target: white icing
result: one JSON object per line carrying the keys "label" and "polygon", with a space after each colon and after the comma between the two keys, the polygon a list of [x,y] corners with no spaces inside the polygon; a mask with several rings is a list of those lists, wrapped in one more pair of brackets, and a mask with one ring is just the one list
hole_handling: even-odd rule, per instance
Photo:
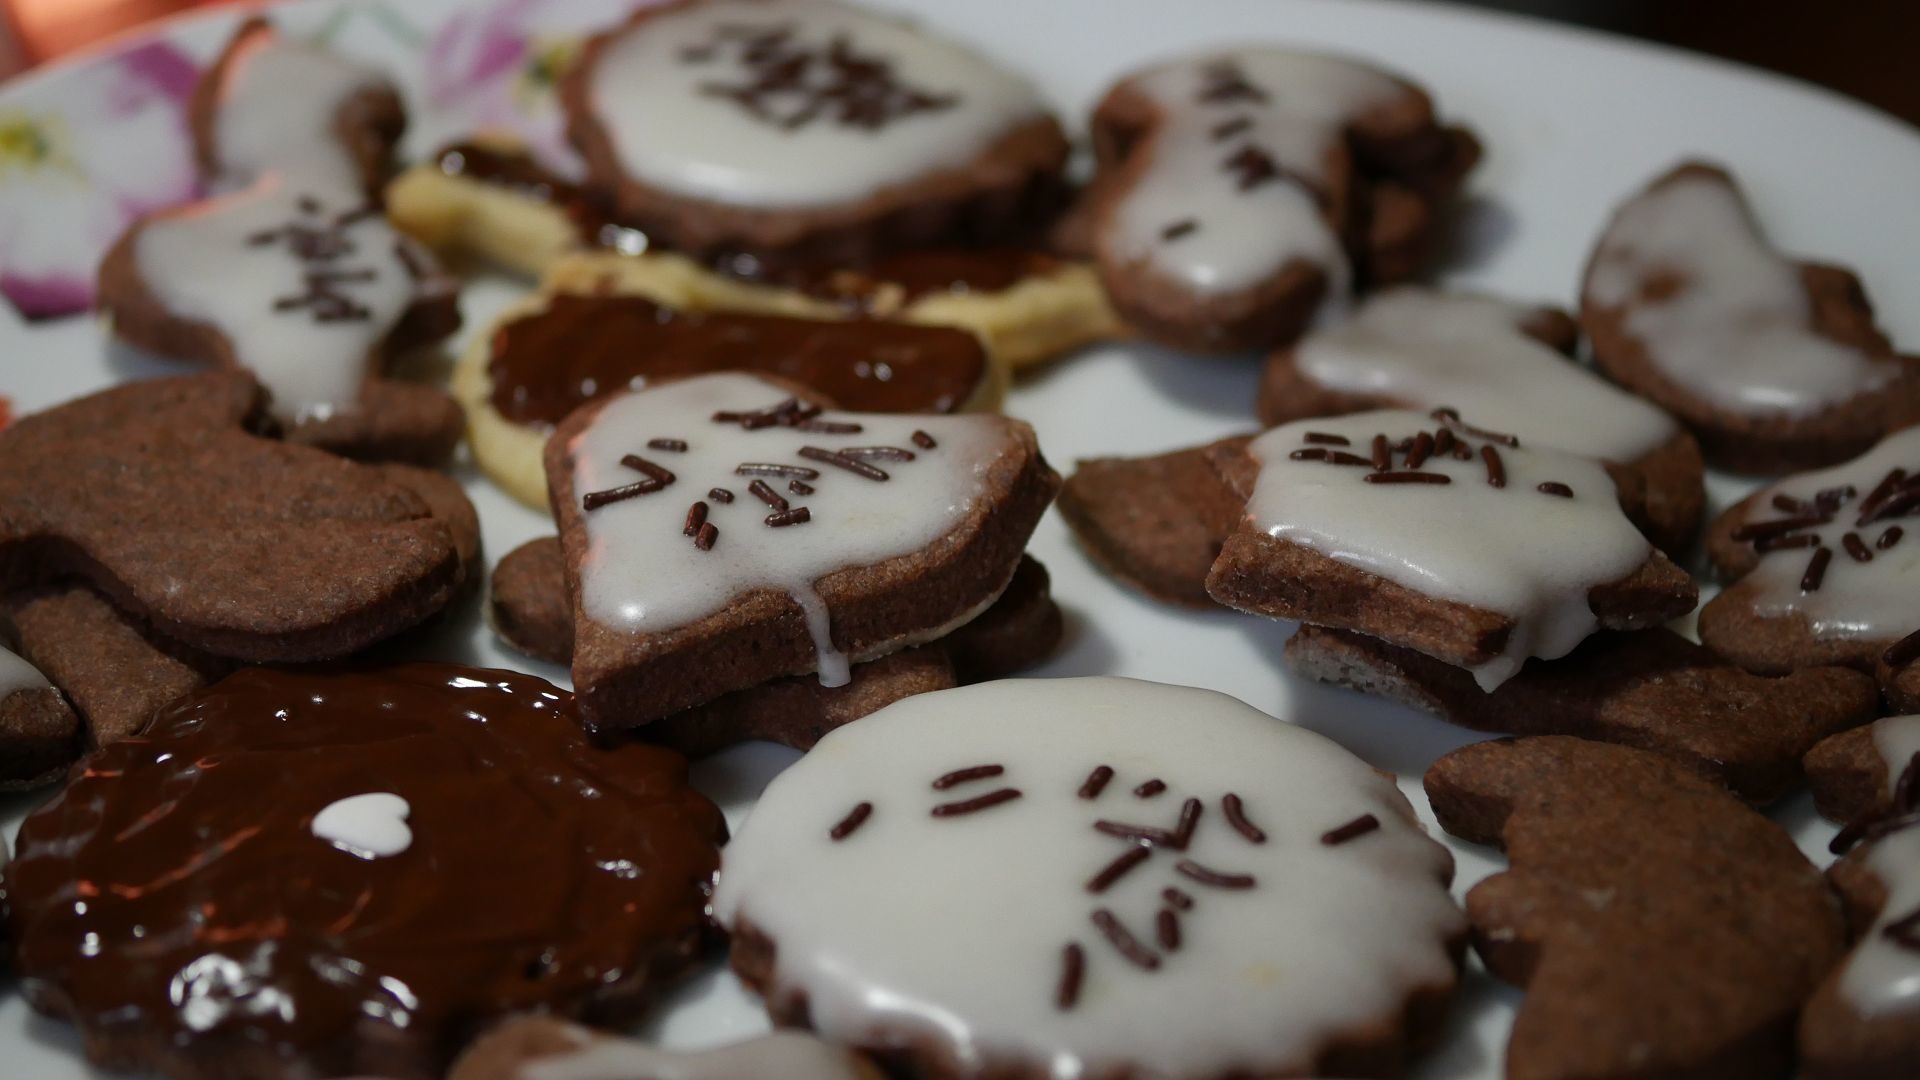
{"label": "white icing", "polygon": [[214,133],[223,182],[228,186],[248,184],[275,170],[299,177],[303,187],[345,200],[357,196],[363,184],[358,168],[335,130],[336,112],[355,92],[388,83],[383,73],[311,44],[264,32],[247,38],[233,51],[221,91]]}
{"label": "white icing", "polygon": [[[1403,96],[1407,88],[1378,69],[1339,57],[1271,48],[1257,48],[1190,58],[1158,67],[1132,81],[1162,109],[1162,120],[1151,140],[1133,153],[1147,156],[1147,167],[1113,210],[1114,244],[1122,258],[1148,260],[1160,273],[1200,293],[1225,293],[1255,285],[1296,260],[1321,268],[1328,276],[1328,305],[1339,308],[1350,289],[1351,270],[1339,236],[1321,213],[1313,190],[1329,187],[1325,166],[1351,120]],[[1233,64],[1266,99],[1204,100],[1213,67]],[[1265,151],[1284,174],[1245,187],[1227,161],[1250,151]],[[1242,118],[1252,121],[1244,130],[1222,137],[1215,129]],[[1169,238],[1168,228],[1191,220],[1193,229]]]}
{"label": "white icing", "polygon": [[1389,398],[1413,408],[1453,407],[1474,418],[1475,424],[1518,435],[1524,443],[1614,462],[1631,462],[1667,443],[1679,429],[1663,411],[1625,392],[1519,329],[1533,309],[1483,295],[1442,292],[1408,285],[1373,295],[1347,320],[1305,338],[1294,351],[1300,374],[1328,390]]}
{"label": "white icing", "polygon": [[[998,417],[824,413],[818,420],[860,424],[859,433],[837,434],[776,425],[753,430],[711,420],[716,412],[752,412],[789,399],[788,391],[755,376],[729,373],[696,377],[622,395],[608,403],[570,445],[575,498],[645,480],[620,460],[634,453],[674,473],[676,481],[662,491],[581,511],[588,542],[581,587],[584,612],[598,624],[654,634],[712,615],[746,592],[771,588],[791,595],[806,613],[823,685],[844,685],[850,660],[831,643],[831,614],[813,586],[821,578],[840,569],[873,565],[923,549],[959,526],[984,492],[985,472],[1010,446],[1007,421]],[[808,522],[777,528],[763,524],[773,509],[748,491],[754,477],[735,474],[742,463],[797,465],[819,471],[811,494],[794,494],[785,478],[763,477],[777,494],[812,514]],[[804,446],[833,450],[887,445],[912,451],[913,461],[871,461],[892,478],[877,482],[799,455]],[[704,501],[719,537],[711,550],[702,551],[682,532],[693,502]],[[650,439],[684,439],[684,453],[648,449]],[[917,429],[934,437],[936,448],[922,450],[911,439]],[[707,492],[718,485],[734,493],[731,504],[709,499]]]}
{"label": "white icing", "polygon": [[[1714,407],[1750,415],[1808,415],[1876,389],[1899,375],[1899,364],[1829,340],[1812,332],[1810,305],[1795,266],[1769,247],[1732,188],[1709,177],[1684,177],[1641,194],[1619,210],[1598,243],[1585,285],[1586,303],[1607,308],[1626,308],[1625,331],[1641,341],[1652,363],[1668,380]],[[1655,300],[1642,295],[1650,280],[1677,279],[1678,288],[1669,297]]]}
{"label": "white icing", "polygon": [[[1472,670],[1479,685],[1489,692],[1517,672],[1528,657],[1563,657],[1598,628],[1587,597],[1592,587],[1626,578],[1645,562],[1652,548],[1619,508],[1615,486],[1603,468],[1592,460],[1545,449],[1497,447],[1507,476],[1504,488],[1491,486],[1481,458],[1431,457],[1419,470],[1450,476],[1449,484],[1374,484],[1363,480],[1370,468],[1291,460],[1309,431],[1344,436],[1352,442],[1346,450],[1367,457],[1374,434],[1385,433],[1391,443],[1440,426],[1423,412],[1381,411],[1295,422],[1274,429],[1249,445],[1261,469],[1246,512],[1256,528],[1424,594],[1505,615],[1515,623],[1504,653]],[[1537,490],[1543,482],[1565,483],[1574,493],[1569,499]],[[1470,439],[1476,453],[1485,440]]]}
{"label": "white icing", "polygon": [[[287,421],[322,419],[353,404],[379,344],[417,294],[419,286],[398,250],[406,241],[377,213],[367,215],[341,229],[352,250],[330,260],[303,260],[284,236],[267,243],[251,242],[260,235],[295,222],[321,227],[360,205],[359,199],[322,200],[320,213],[305,213],[300,204],[314,189],[274,173],[249,188],[151,218],[138,236],[135,257],[141,278],[160,304],[176,315],[212,324],[232,343],[236,362],[252,371],[272,395],[275,414]],[[367,318],[323,321],[314,307],[276,308],[277,303],[309,293],[309,273],[373,271],[371,281],[340,281],[331,288],[366,310]]]}
{"label": "white icing", "polygon": [[[1211,691],[1115,678],[1000,681],[913,697],[836,731],[771,784],[723,855],[714,913],[728,927],[746,922],[770,936],[778,950],[774,993],[804,992],[813,1024],[825,1039],[869,1046],[926,1039],[953,1051],[964,1074],[1015,1057],[1063,1078],[1122,1073],[1157,1076],[1302,1075],[1328,1039],[1395,1019],[1410,992],[1449,985],[1456,976],[1444,943],[1465,925],[1446,888],[1452,859],[1414,823],[1395,784],[1331,741]],[[1133,843],[1095,831],[1098,819],[1170,827],[1189,796],[1204,806],[1185,852],[1158,851],[1097,896],[1085,884]],[[1151,973],[1125,961],[1090,918],[1104,907],[1161,958]],[[1159,949],[1154,926],[1169,885],[1193,897],[1192,910],[1179,912],[1179,949]],[[1055,1007],[1064,949],[1071,941],[1084,948],[1084,978],[1074,1007]],[[1256,878],[1247,889],[1209,888],[1175,871],[1179,859]],[[1023,796],[968,815],[933,818],[931,807],[1013,787]],[[1255,845],[1226,823],[1221,800],[1234,792],[1267,840]],[[930,782],[954,769],[1000,763],[1005,774],[932,791]],[[1369,813],[1380,827],[1337,847],[1321,842],[1322,835]],[[828,833],[859,801],[872,804],[871,817],[840,843]],[[1096,765],[1116,770],[1097,800],[1076,794]],[[1139,799],[1133,789],[1152,778],[1167,784],[1164,794]]]}
{"label": "white icing", "polygon": [[50,687],[51,683],[35,666],[11,650],[0,648],[0,702],[18,691]]}
{"label": "white icing", "polygon": [[406,851],[412,843],[412,832],[406,823],[411,805],[402,797],[394,793],[376,792],[339,799],[324,808],[312,819],[311,830],[315,836],[362,859],[389,857]]}
{"label": "white icing", "polygon": [[[1768,505],[1775,495],[1810,501],[1821,491],[1851,486],[1857,494],[1841,507],[1831,523],[1807,530],[1832,552],[1818,590],[1802,593],[1800,585],[1813,553],[1805,549],[1779,549],[1763,554],[1755,569],[1741,581],[1743,594],[1752,596],[1756,612],[1769,617],[1803,615],[1815,637],[1826,639],[1897,639],[1920,627],[1920,522],[1904,515],[1861,526],[1860,504],[1893,468],[1903,468],[1910,476],[1920,474],[1920,427],[1893,433],[1862,456],[1842,465],[1797,475],[1763,490],[1750,524],[1796,516]],[[1857,533],[1872,555],[1870,563],[1856,562],[1842,547],[1847,533]],[[1875,543],[1891,525],[1907,533],[1889,549],[1879,549]]]}
{"label": "white icing", "polygon": [[[646,19],[605,46],[592,76],[591,99],[625,172],[652,187],[728,204],[761,207],[804,207],[849,202],[943,169],[962,167],[999,137],[1044,111],[1034,87],[966,47],[934,36],[908,23],[823,0],[703,0]],[[834,85],[838,68],[823,58],[835,41],[845,41],[857,57],[891,64],[902,85],[950,104],[900,115],[876,129],[841,122],[835,107],[789,128],[816,90]],[[788,92],[764,98],[766,117],[739,101],[704,89],[754,84],[746,40],[736,36],[713,48],[727,28],[760,31],[790,28],[780,46],[810,53],[802,78],[807,93]]]}
{"label": "white icing", "polygon": [[[1842,992],[1864,1016],[1920,1009],[1920,951],[1904,948],[1883,932],[1890,924],[1920,909],[1920,828],[1909,827],[1876,840],[1867,857],[1869,867],[1889,893],[1881,914],[1850,956],[1841,977]],[[1920,748],[1920,716],[1900,716],[1878,720],[1872,728],[1874,744],[1887,768],[1889,793]]]}
{"label": "white icing", "polygon": [[668,1052],[631,1039],[597,1037],[582,1029],[572,1029],[579,1048],[573,1052],[541,1056],[522,1064],[514,1075],[517,1080],[742,1080],[779,1077],[783,1080],[858,1080],[863,1075],[855,1054],[802,1033],[783,1031],[717,1048],[695,1052]]}

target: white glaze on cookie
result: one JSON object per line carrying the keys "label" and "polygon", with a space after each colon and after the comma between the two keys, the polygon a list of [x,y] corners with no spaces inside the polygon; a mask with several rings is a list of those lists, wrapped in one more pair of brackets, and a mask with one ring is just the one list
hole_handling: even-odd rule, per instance
{"label": "white glaze on cookie", "polygon": [[[913,697],[836,731],[770,785],[724,854],[714,911],[724,925],[756,927],[777,949],[773,993],[805,993],[812,1022],[825,1038],[866,1046],[924,1041],[953,1054],[962,1073],[1016,1061],[1064,1078],[1122,1073],[1157,1076],[1306,1075],[1330,1039],[1396,1022],[1410,994],[1452,986],[1456,972],[1445,943],[1465,929],[1446,887],[1452,859],[1417,826],[1395,784],[1331,741],[1211,691],[1111,678],[1000,681]],[[1185,850],[1157,849],[1097,894],[1087,884],[1137,843],[1095,830],[1100,820],[1171,828],[1190,797],[1202,808]],[[1106,910],[1155,957],[1152,971],[1127,960],[1091,920]],[[1251,875],[1252,887],[1210,887],[1175,869],[1183,859],[1222,873]],[[1079,944],[1084,968],[1072,1007],[1059,1006],[1064,950]],[[934,816],[933,807],[980,798],[1003,788],[1021,796],[965,815]],[[1222,800],[1233,793],[1265,839],[1256,843],[1230,824]],[[953,771],[991,763],[1004,772],[935,789],[932,782]],[[1370,814],[1377,826],[1336,845],[1322,836]],[[871,815],[839,842],[829,832],[862,802]],[[1156,926],[1167,909],[1179,929],[1176,949],[1161,945]],[[1078,794],[1100,765],[1114,773],[1095,799]],[[1190,908],[1171,907],[1163,889],[1186,893]],[[1150,779],[1165,784],[1160,794],[1137,796]]]}
{"label": "white glaze on cookie", "polygon": [[320,810],[313,819],[311,829],[315,836],[342,850],[364,859],[384,858],[400,854],[412,845],[412,833],[406,822],[412,810],[406,799],[390,792],[373,792],[336,800]]}
{"label": "white glaze on cookie", "polygon": [[339,199],[353,198],[363,188],[359,169],[334,128],[339,110],[355,93],[389,82],[381,72],[316,46],[274,33],[259,32],[241,41],[230,56],[226,79],[220,90],[214,137],[221,170],[219,181],[227,187],[247,185],[276,170],[297,177],[304,188]]}
{"label": "white glaze on cookie", "polygon": [[[210,324],[227,337],[239,365],[252,371],[272,395],[274,413],[285,422],[321,419],[353,406],[378,346],[420,290],[414,269],[430,262],[375,211],[337,224],[360,206],[359,199],[311,201],[310,188],[273,174],[251,187],[150,218],[138,234],[134,260],[147,290],[172,314]],[[342,298],[337,303],[315,292],[315,280],[328,282],[322,290]],[[343,275],[313,280],[309,275]]]}
{"label": "white glaze on cookie", "polygon": [[[1920,828],[1910,826],[1875,840],[1866,857],[1870,868],[1886,889],[1888,896],[1880,914],[1847,961],[1840,980],[1843,993],[1864,1016],[1920,1009],[1920,949],[1901,944],[1902,937],[1920,944],[1920,933],[1912,929],[1890,936],[1887,930],[1920,910]],[[1879,719],[1873,727],[1873,741],[1888,771],[1888,791],[1892,792],[1920,749],[1920,716],[1902,716]]]}
{"label": "white glaze on cookie", "polygon": [[51,686],[50,681],[32,664],[11,650],[0,648],[0,701],[22,690],[44,689]]}
{"label": "white glaze on cookie", "polygon": [[1378,293],[1359,306],[1351,318],[1304,338],[1293,352],[1299,374],[1330,391],[1390,398],[1412,408],[1454,407],[1482,426],[1518,435],[1524,444],[1620,463],[1633,462],[1670,441],[1679,429],[1672,418],[1521,331],[1520,326],[1535,309],[1486,296],[1405,286]]}
{"label": "white glaze on cookie", "polygon": [[1112,249],[1123,259],[1148,261],[1161,275],[1201,294],[1225,293],[1256,285],[1296,261],[1317,267],[1328,277],[1328,305],[1339,308],[1350,289],[1351,270],[1340,239],[1318,208],[1319,193],[1328,187],[1326,163],[1342,144],[1346,123],[1408,95],[1408,87],[1376,68],[1334,56],[1268,48],[1216,53],[1165,64],[1132,80],[1163,112],[1159,128],[1136,153],[1148,157],[1145,169],[1112,211]]}
{"label": "white glaze on cookie", "polygon": [[[1753,597],[1755,613],[1768,617],[1802,615],[1817,639],[1895,640],[1920,627],[1920,520],[1920,495],[1911,507],[1897,499],[1876,514],[1865,514],[1867,500],[1895,468],[1910,476],[1920,476],[1920,427],[1891,434],[1863,456],[1836,467],[1799,474],[1761,491],[1745,526],[1765,531],[1768,523],[1804,517],[1803,511],[1780,509],[1771,503],[1777,497],[1812,505],[1822,492],[1838,492],[1830,522],[1792,530],[1791,537],[1816,536],[1818,549],[1791,547],[1764,552],[1754,570],[1740,581],[1742,593]],[[1819,548],[1829,551],[1817,589],[1803,590],[1811,559]],[[1863,563],[1848,552],[1847,534],[1854,534],[1871,558]]]}
{"label": "white glaze on cookie", "polygon": [[[590,98],[625,173],[656,189],[720,203],[761,208],[810,207],[858,202],[886,188],[967,164],[1000,137],[1044,111],[1034,87],[969,49],[894,19],[824,0],[701,0],[647,18],[606,44],[591,75]],[[800,66],[798,87],[759,93],[726,91],[772,86],[762,77],[786,62]],[[865,62],[891,66],[891,86],[871,82],[849,97],[850,72],[873,76]],[[853,63],[833,63],[836,47]]]}
{"label": "white glaze on cookie", "polygon": [[[1253,527],[1426,595],[1505,615],[1515,623],[1504,653],[1472,671],[1479,685],[1489,692],[1517,672],[1529,656],[1551,659],[1566,655],[1598,627],[1587,596],[1593,587],[1627,578],[1648,559],[1651,546],[1620,509],[1614,484],[1603,468],[1592,460],[1545,449],[1497,446],[1506,485],[1494,487],[1479,453],[1489,440],[1466,437],[1476,455],[1466,462],[1445,454],[1433,454],[1415,471],[1448,476],[1449,484],[1367,482],[1370,467],[1291,458],[1293,452],[1315,448],[1309,433],[1339,436],[1351,445],[1332,448],[1367,457],[1376,433],[1394,443],[1441,426],[1425,413],[1382,411],[1300,421],[1277,427],[1248,446],[1261,469],[1246,511]],[[1572,490],[1569,498],[1548,493],[1539,485],[1558,483]],[[1404,471],[1404,455],[1394,456],[1394,471]]]}
{"label": "white glaze on cookie", "polygon": [[672,1052],[634,1040],[601,1036],[580,1027],[568,1030],[579,1048],[573,1051],[543,1055],[523,1063],[512,1075],[517,1080],[748,1080],[752,1078],[779,1078],[783,1080],[859,1080],[863,1075],[858,1058],[850,1052],[803,1033],[782,1031],[737,1043],[697,1052]]}
{"label": "white glaze on cookie", "polygon": [[[1746,415],[1806,416],[1872,391],[1899,376],[1899,364],[1814,334],[1810,305],[1796,266],[1769,247],[1733,189],[1711,177],[1690,175],[1663,182],[1620,208],[1597,245],[1585,284],[1586,304],[1625,309],[1624,330],[1640,343],[1657,373],[1712,407]],[[1672,292],[1657,299],[1646,295],[1651,286]]]}
{"label": "white glaze on cookie", "polygon": [[[849,660],[832,645],[830,614],[814,583],[839,569],[871,566],[922,550],[960,526],[985,492],[985,477],[994,460],[1013,451],[1010,421],[987,415],[941,416],[825,412],[812,424],[858,425],[859,431],[839,433],[774,424],[749,431],[739,423],[714,421],[715,413],[750,413],[791,400],[787,390],[752,375],[714,373],[622,395],[611,400],[570,444],[575,498],[648,480],[621,461],[634,454],[671,472],[676,479],[663,490],[581,511],[589,547],[580,575],[581,606],[588,617],[605,626],[646,633],[664,632],[716,613],[738,596],[764,588],[786,592],[805,610],[825,686],[845,684]],[[888,446],[914,455],[911,460],[868,459],[888,480],[871,479],[801,454],[806,447],[834,450]],[[773,528],[765,520],[780,510],[749,491],[757,478],[810,520]],[[740,475],[735,469],[747,463],[798,467],[816,475],[799,478],[812,492],[795,494],[787,477]],[[701,550],[684,530],[693,503],[705,503],[705,521],[718,531],[710,550]],[[656,439],[684,440],[685,451],[650,449]],[[709,497],[716,485],[732,493],[731,503]],[[932,437],[932,449],[915,443],[915,431]]]}

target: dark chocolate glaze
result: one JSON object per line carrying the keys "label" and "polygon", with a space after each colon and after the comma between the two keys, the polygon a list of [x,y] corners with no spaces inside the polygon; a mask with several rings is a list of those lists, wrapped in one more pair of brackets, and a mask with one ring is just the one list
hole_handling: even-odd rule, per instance
{"label": "dark chocolate glaze", "polygon": [[[336,676],[249,668],[161,713],[143,736],[116,743],[85,760],[64,791],[26,819],[6,881],[7,921],[22,987],[37,1008],[77,1023],[97,1061],[180,1076],[438,1076],[459,1046],[489,1020],[517,1011],[548,1011],[599,1022],[627,1021],[659,985],[694,962],[711,938],[705,909],[725,827],[718,808],[688,786],[681,756],[642,744],[597,750],[582,736],[570,694],[528,675],[426,663]],[[357,856],[313,834],[314,815],[340,798],[394,792],[410,804],[411,846],[385,858]]]}
{"label": "dark chocolate glaze", "polygon": [[[869,310],[879,301],[900,305],[936,294],[995,293],[1059,268],[1060,262],[1043,251],[1008,247],[964,248],[956,247],[894,253],[857,269],[774,263],[743,253],[717,255],[708,260],[710,268],[725,275],[759,283],[782,286],[859,311]],[[458,143],[441,149],[434,158],[441,172],[511,189],[562,208],[586,245],[632,251],[655,246],[643,229],[614,220],[608,204],[588,190],[553,173],[526,152],[497,149],[474,143]]]}
{"label": "dark chocolate glaze", "polygon": [[682,312],[637,296],[560,294],[551,298],[545,310],[508,321],[497,330],[491,345],[492,404],[510,421],[551,427],[584,402],[623,389],[662,379],[723,370],[744,370],[778,375],[820,391],[841,408],[875,412],[949,412],[964,406],[988,371],[985,349],[972,334],[948,328],[868,320],[818,320],[728,312]]}

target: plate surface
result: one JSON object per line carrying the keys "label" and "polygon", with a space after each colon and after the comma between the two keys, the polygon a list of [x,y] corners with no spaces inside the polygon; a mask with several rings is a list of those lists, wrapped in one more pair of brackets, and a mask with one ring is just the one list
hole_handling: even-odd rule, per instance
{"label": "plate surface", "polygon": [[[1728,162],[1742,178],[1768,231],[1787,249],[1852,265],[1886,306],[1881,319],[1897,342],[1920,343],[1920,305],[1895,302],[1920,295],[1920,216],[1909,212],[1920,185],[1920,132],[1822,90],[1684,54],[1462,9],[1358,0],[977,0],[872,0],[973,40],[1031,76],[1074,122],[1114,76],[1149,59],[1203,46],[1262,41],[1325,47],[1388,63],[1431,89],[1444,115],[1471,124],[1489,147],[1457,225],[1444,281],[1570,306],[1589,244],[1613,203],[1680,156],[1705,155]],[[1332,737],[1393,773],[1430,823],[1418,777],[1436,756],[1475,737],[1405,709],[1290,679],[1276,661],[1291,626],[1232,614],[1175,612],[1120,591],[1074,551],[1057,516],[1049,516],[1032,542],[1069,617],[1069,642],[1040,675],[1118,674],[1215,688]],[[1249,428],[1258,365],[1246,359],[1195,359],[1140,345],[1092,349],[1024,380],[1006,410],[1035,423],[1048,456],[1065,471],[1078,456],[1148,453]],[[471,111],[429,105],[423,57],[456,1],[303,0],[282,10],[283,23],[389,68],[416,110],[405,150],[420,154],[473,123]],[[177,370],[107,346],[97,323],[85,316],[29,324],[0,307],[0,390],[21,414],[122,380]],[[1426,1078],[1496,1077],[1517,995],[1474,970],[1447,1041],[1418,1074]],[[675,997],[646,1033],[678,1046],[704,1045],[754,1033],[766,1025],[756,1005],[718,965]],[[38,1080],[90,1077],[67,1028],[32,1015],[9,982],[0,985],[0,1073]],[[774,747],[746,747],[698,767],[698,780],[738,824],[763,784],[793,756]],[[526,670],[563,682],[566,672],[502,650],[475,608],[421,653],[441,659]],[[464,468],[493,558],[553,527]],[[98,58],[36,73],[0,89],[0,120],[67,96],[105,60]],[[170,24],[163,37],[192,62],[209,58],[237,16],[217,12]],[[1818,862],[1830,833],[1802,795],[1773,810]],[[469,333],[515,295],[515,285],[486,280],[465,295]],[[1485,851],[1456,843],[1459,894],[1501,865]],[[22,216],[19,191],[0,188],[0,252],[8,251]],[[153,169],[132,138],[105,161],[117,173]],[[38,797],[0,802],[0,826],[8,837]],[[1747,487],[1719,476],[1709,482],[1717,509]],[[608,0],[576,0],[589,9],[618,6]]]}

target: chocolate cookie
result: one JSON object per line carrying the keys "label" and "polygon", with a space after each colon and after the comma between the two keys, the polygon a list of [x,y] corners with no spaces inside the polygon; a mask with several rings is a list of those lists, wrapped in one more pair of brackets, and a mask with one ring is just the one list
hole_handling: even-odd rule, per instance
{"label": "chocolate cookie", "polygon": [[712,934],[703,912],[725,827],[718,809],[687,785],[684,759],[644,745],[596,750],[580,734],[570,695],[528,675],[442,665],[414,665],[344,676],[245,670],[168,711],[145,734],[107,748],[20,828],[18,856],[8,871],[8,926],[22,988],[37,1010],[77,1025],[96,1064],[179,1076],[374,1075],[404,1079],[439,1076],[458,1047],[499,1016],[532,1009],[608,1023],[626,1022],[706,947]]}
{"label": "chocolate cookie", "polygon": [[1568,655],[1553,661],[1531,661],[1493,692],[1482,691],[1469,672],[1405,648],[1354,632],[1304,626],[1286,643],[1285,662],[1299,676],[1387,698],[1473,730],[1526,735],[1569,735],[1654,751],[1719,780],[1747,800],[1763,804],[1789,793],[1801,783],[1801,756],[1822,739],[1871,720],[1878,707],[1872,680],[1844,668],[1808,668],[1777,679],[1752,675],[1666,628],[1594,635]]}
{"label": "chocolate cookie", "polygon": [[[0,648],[0,790],[16,790],[40,786],[58,777],[77,754],[81,738],[80,723],[63,694],[35,666],[11,650]],[[0,845],[0,866],[4,866],[4,845]]]}
{"label": "chocolate cookie", "polygon": [[326,189],[297,174],[274,173],[239,191],[138,219],[104,256],[99,271],[99,301],[119,339],[167,358],[254,373],[271,395],[274,414],[292,439],[358,458],[437,462],[446,458],[462,432],[459,407],[437,388],[388,378],[396,360],[450,335],[459,325],[456,290],[427,254],[357,200],[315,194]]}
{"label": "chocolate cookie", "polygon": [[1111,577],[1156,599],[1191,607],[1212,608],[1217,605],[1206,589],[1207,574],[1244,512],[1245,498],[1228,485],[1214,464],[1216,456],[1237,454],[1252,437],[1238,436],[1216,443],[1139,458],[1113,457],[1081,460],[1063,486],[1058,501],[1060,514],[1087,555]]}
{"label": "chocolate cookie", "polygon": [[1616,210],[1590,257],[1583,288],[1581,317],[1599,367],[1622,385],[1673,413],[1695,433],[1709,463],[1738,472],[1772,474],[1827,465],[1857,455],[1889,432],[1920,420],[1920,360],[1899,356],[1875,325],[1863,288],[1851,272],[1834,266],[1793,262],[1770,247],[1731,174],[1717,165],[1689,161],[1658,178]]}
{"label": "chocolate cookie", "polygon": [[1217,459],[1228,484],[1247,498],[1245,514],[1212,568],[1206,587],[1214,599],[1238,610],[1372,635],[1470,671],[1483,690],[1491,691],[1519,671],[1526,659],[1563,657],[1595,630],[1651,627],[1692,610],[1698,595],[1693,579],[1649,544],[1622,512],[1610,476],[1592,460],[1520,444],[1515,437],[1478,428],[1454,414],[1385,411],[1288,423]]}
{"label": "chocolate cookie", "polygon": [[545,451],[549,490],[566,556],[575,627],[572,669],[583,716],[596,730],[635,727],[779,676],[815,673],[828,687],[847,682],[850,664],[935,639],[977,616],[1002,593],[1017,568],[1028,537],[1059,485],[1027,424],[992,415],[950,417],[824,412],[791,385],[739,373],[695,377],[589,403],[560,423]]}
{"label": "chocolate cookie", "polygon": [[883,1080],[878,1070],[859,1055],[798,1032],[780,1032],[698,1052],[675,1052],[546,1017],[528,1016],[509,1020],[484,1036],[465,1052],[448,1075],[448,1080],[530,1080],[534,1077],[591,1077],[600,1080],[743,1080],[776,1076],[785,1080]]}
{"label": "chocolate cookie", "polygon": [[1692,547],[1704,504],[1703,468],[1698,445],[1669,415],[1612,385],[1571,359],[1579,333],[1571,317],[1555,308],[1525,306],[1482,295],[1406,286],[1385,291],[1363,302],[1351,318],[1311,334],[1269,357],[1259,395],[1260,418],[1267,425],[1382,408],[1429,410],[1450,407],[1488,427],[1513,433],[1526,444],[1602,460],[1618,487],[1623,508],[1656,546],[1677,556]]}
{"label": "chocolate cookie", "polygon": [[1186,350],[1225,351],[1275,346],[1295,339],[1322,313],[1341,309],[1355,288],[1402,280],[1421,268],[1437,234],[1436,211],[1478,159],[1479,145],[1465,130],[1441,126],[1426,93],[1395,74],[1342,57],[1265,46],[1183,57],[1127,76],[1106,93],[1091,118],[1099,169],[1090,214],[1094,249],[1103,281],[1123,320],[1153,340]]}
{"label": "chocolate cookie", "polygon": [[1424,833],[1394,783],[1330,741],[1210,691],[1109,678],[1006,680],[912,698],[835,732],[771,784],[728,854],[715,898],[715,916],[734,933],[732,964],[779,1024],[814,1028],[825,1038],[868,1050],[903,1074],[943,1076],[1398,1076],[1432,1038],[1456,983],[1464,923],[1447,890],[1453,860]]}
{"label": "chocolate cookie", "polygon": [[591,39],[560,85],[571,138],[586,161],[590,185],[608,194],[617,215],[695,256],[739,250],[757,256],[855,267],[884,252],[1017,237],[1058,204],[1069,144],[1033,86],[964,46],[897,19],[825,0],[682,0],[639,10],[623,25]]}
{"label": "chocolate cookie", "polygon": [[1787,1077],[1792,1074],[1794,1025],[1800,1005],[1839,957],[1844,943],[1844,921],[1824,882],[1784,830],[1684,766],[1642,751],[1570,738],[1545,736],[1474,744],[1445,755],[1429,769],[1424,784],[1441,825],[1464,840],[1504,848],[1512,868],[1474,885],[1465,898],[1477,949],[1493,974],[1527,988],[1506,1050],[1506,1074],[1515,1077]]}
{"label": "chocolate cookie", "polygon": [[1899,643],[1920,628],[1920,539],[1904,539],[1920,506],[1920,467],[1920,427],[1892,434],[1864,455],[1843,465],[1790,477],[1751,495],[1717,518],[1708,533],[1708,553],[1716,571],[1732,582],[1700,611],[1699,629],[1702,641],[1725,657],[1759,673],[1777,673],[1809,665],[1842,664],[1870,671],[1883,663],[1893,684],[1893,669],[1906,667],[1920,650]]}

